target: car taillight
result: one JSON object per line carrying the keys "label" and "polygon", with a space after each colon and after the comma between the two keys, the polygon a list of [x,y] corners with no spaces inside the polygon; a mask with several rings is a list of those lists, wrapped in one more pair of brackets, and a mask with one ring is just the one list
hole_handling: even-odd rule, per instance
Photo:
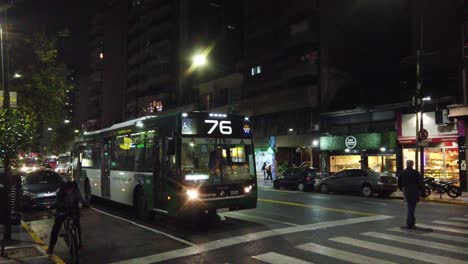
{"label": "car taillight", "polygon": [[309,177],[308,175],[306,178],[307,183],[310,183],[311,179],[310,175]]}

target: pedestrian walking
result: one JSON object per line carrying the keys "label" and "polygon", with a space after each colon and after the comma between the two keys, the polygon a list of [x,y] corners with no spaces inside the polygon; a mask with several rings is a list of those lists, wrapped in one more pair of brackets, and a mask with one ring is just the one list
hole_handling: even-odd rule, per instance
{"label": "pedestrian walking", "polygon": [[265,181],[266,179],[266,168],[267,164],[268,163],[264,162],[261,169],[263,173],[264,179]]}
{"label": "pedestrian walking", "polygon": [[266,180],[272,180],[272,177],[271,164],[270,164],[266,166],[267,176]]}
{"label": "pedestrian walking", "polygon": [[419,172],[413,169],[414,163],[412,160],[406,160],[406,169],[399,173],[398,178],[398,188],[402,191],[405,201],[407,205],[407,213],[406,226],[401,227],[411,229],[415,228],[416,219],[415,218],[415,211],[417,203],[420,201],[420,194],[423,187],[423,180]]}

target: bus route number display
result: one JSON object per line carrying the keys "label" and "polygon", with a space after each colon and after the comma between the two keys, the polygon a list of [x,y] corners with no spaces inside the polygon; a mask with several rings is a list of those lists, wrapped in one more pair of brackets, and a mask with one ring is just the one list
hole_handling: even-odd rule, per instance
{"label": "bus route number display", "polygon": [[209,119],[183,118],[182,121],[182,135],[216,136],[231,137],[247,137],[251,136],[250,124],[248,122],[244,122],[240,120],[231,120]]}

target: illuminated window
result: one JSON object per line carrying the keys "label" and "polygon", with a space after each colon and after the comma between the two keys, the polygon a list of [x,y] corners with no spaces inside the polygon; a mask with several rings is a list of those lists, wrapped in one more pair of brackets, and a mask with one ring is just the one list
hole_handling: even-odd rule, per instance
{"label": "illuminated window", "polygon": [[146,110],[147,113],[160,112],[163,110],[163,104],[161,100],[155,100],[151,102],[150,102],[147,107]]}
{"label": "illuminated window", "polygon": [[260,66],[254,66],[256,67],[252,67],[251,70],[251,76],[253,76],[261,73],[262,71],[262,67]]}

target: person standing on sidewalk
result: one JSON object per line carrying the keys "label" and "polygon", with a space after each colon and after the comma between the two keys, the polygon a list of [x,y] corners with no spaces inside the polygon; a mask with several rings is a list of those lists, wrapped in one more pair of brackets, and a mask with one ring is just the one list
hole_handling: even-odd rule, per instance
{"label": "person standing on sidewalk", "polygon": [[403,226],[403,228],[414,229],[416,220],[415,217],[415,211],[417,203],[420,201],[420,193],[423,187],[423,180],[419,172],[413,169],[414,163],[412,160],[406,160],[406,169],[399,173],[398,178],[398,186],[403,194],[404,200],[407,204],[407,213],[406,226]]}

